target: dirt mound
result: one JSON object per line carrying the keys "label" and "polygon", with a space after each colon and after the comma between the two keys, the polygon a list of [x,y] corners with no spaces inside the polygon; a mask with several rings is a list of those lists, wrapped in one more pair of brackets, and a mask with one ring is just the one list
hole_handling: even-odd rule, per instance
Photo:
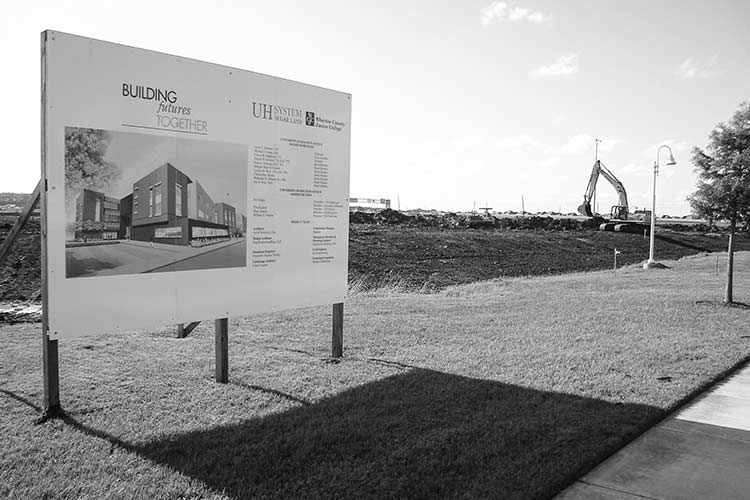
{"label": "dirt mound", "polygon": [[387,209],[382,210],[374,215],[374,221],[379,224],[396,225],[406,224],[411,223],[412,217],[395,210],[387,208]]}
{"label": "dirt mound", "polygon": [[374,215],[373,213],[360,211],[351,211],[349,215],[349,224],[371,224],[375,222]]}
{"label": "dirt mound", "polygon": [[419,213],[412,215],[390,209],[385,209],[378,212],[352,211],[349,219],[351,224],[372,224],[413,227],[494,229],[533,230],[551,231],[568,230],[583,230],[596,229],[605,220],[601,218],[583,219],[555,218],[548,216],[497,217],[490,215],[464,215],[451,212],[445,213],[425,214]]}
{"label": "dirt mound", "polygon": [[[35,301],[41,299],[41,267],[40,222],[38,218],[31,218],[19,234],[17,239],[4,260],[0,265],[0,300],[7,301]],[[0,221],[0,241],[3,241],[12,228],[16,218],[5,218]]]}

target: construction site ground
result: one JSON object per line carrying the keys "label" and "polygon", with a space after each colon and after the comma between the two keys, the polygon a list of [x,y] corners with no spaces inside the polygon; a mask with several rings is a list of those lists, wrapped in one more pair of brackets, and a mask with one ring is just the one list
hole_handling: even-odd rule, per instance
{"label": "construction site ground", "polygon": [[[387,287],[407,291],[433,292],[452,285],[505,277],[557,274],[590,270],[613,269],[616,248],[618,267],[643,261],[648,257],[648,238],[643,235],[597,231],[598,221],[543,217],[509,217],[498,219],[495,226],[475,229],[465,227],[460,216],[453,214],[434,216],[411,216],[392,210],[385,210],[375,214],[354,212],[350,215],[349,274],[350,287],[355,291]],[[39,220],[32,218],[22,231],[12,250],[0,266],[0,302],[32,303],[40,301],[41,293]],[[726,251],[728,239],[727,233],[701,231],[705,226],[693,226],[691,230],[675,225],[658,228],[655,247],[657,259],[674,259],[694,254]],[[750,235],[741,232],[735,239],[736,250],[750,250]],[[15,219],[7,217],[0,219],[0,242],[9,233]],[[718,272],[724,272],[725,256],[717,255]]]}

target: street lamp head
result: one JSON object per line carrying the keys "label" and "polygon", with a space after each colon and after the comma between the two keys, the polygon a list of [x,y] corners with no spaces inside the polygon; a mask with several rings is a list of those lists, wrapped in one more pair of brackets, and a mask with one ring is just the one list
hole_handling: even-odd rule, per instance
{"label": "street lamp head", "polygon": [[666,144],[659,146],[657,150],[656,162],[657,166],[659,162],[659,154],[662,149],[667,149],[669,153],[669,161],[665,164],[668,165],[673,165],[677,164],[673,156],[672,151],[670,146]]}

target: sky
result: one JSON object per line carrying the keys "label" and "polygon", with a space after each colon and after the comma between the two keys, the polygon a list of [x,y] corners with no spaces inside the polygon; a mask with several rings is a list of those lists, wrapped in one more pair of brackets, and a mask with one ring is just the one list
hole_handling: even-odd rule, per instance
{"label": "sky", "polygon": [[105,159],[118,165],[122,172],[119,182],[106,195],[122,198],[133,192],[133,184],[163,164],[168,162],[188,176],[192,181],[200,183],[215,203],[224,202],[233,206],[244,215],[246,204],[248,151],[246,146],[236,144],[202,140],[196,140],[182,137],[176,138],[151,134],[112,132]]}
{"label": "sky", "polygon": [[[7,69],[0,80],[3,115],[0,125],[4,157],[0,169],[0,191],[31,192],[39,177],[39,31],[51,29],[283,77],[352,94],[351,197],[390,198],[395,209],[471,210],[475,206],[520,211],[522,197],[527,211],[573,212],[581,202],[595,157],[594,139],[600,138],[599,159],[626,187],[631,208],[650,207],[657,147],[670,144],[678,165],[668,167],[662,151],[657,188],[657,214],[684,215],[690,212],[686,197],[695,190],[696,177],[690,160],[692,147],[705,147],[711,130],[720,122],[729,120],[742,101],[750,100],[750,3],[743,0],[696,1],[538,0],[501,1],[459,0],[353,2],[344,0],[288,1],[35,1],[5,3],[0,21],[0,57]],[[601,179],[596,198],[601,213],[617,202],[615,191]]]}

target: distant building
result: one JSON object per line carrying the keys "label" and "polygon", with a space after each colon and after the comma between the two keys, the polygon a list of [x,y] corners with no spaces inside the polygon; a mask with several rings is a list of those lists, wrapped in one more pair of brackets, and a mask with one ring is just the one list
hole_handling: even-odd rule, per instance
{"label": "distant building", "polygon": [[76,200],[76,214],[75,235],[76,239],[85,240],[113,240],[118,238],[120,227],[120,200],[106,196],[104,193],[84,188]]}
{"label": "distant building", "polygon": [[348,199],[350,208],[380,208],[389,209],[391,206],[391,200],[382,198],[378,199],[370,198],[356,198],[352,197]]}

